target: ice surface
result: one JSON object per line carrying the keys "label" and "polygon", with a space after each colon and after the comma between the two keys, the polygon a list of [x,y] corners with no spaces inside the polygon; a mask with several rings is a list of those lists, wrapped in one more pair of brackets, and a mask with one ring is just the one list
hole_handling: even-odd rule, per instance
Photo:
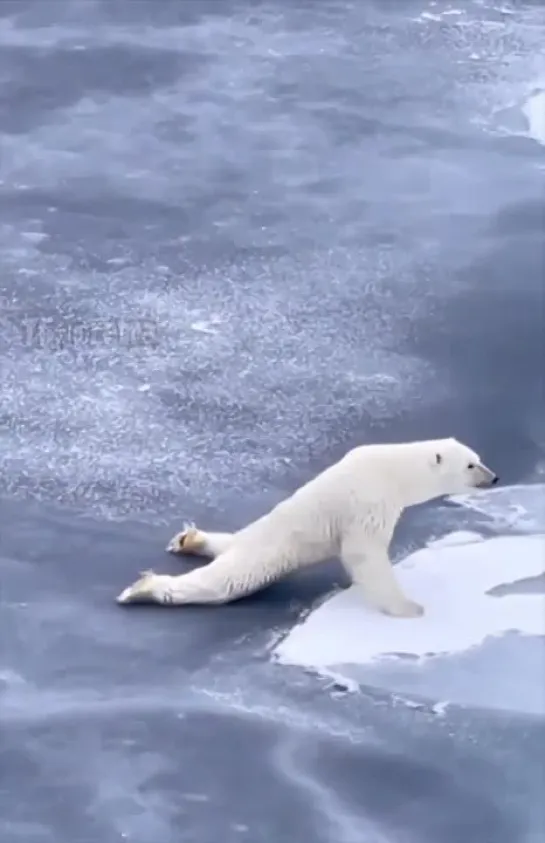
{"label": "ice surface", "polygon": [[[478,218],[492,219],[501,205],[540,192],[523,159],[508,168],[501,153],[490,147],[483,167],[473,115],[489,121],[491,107],[523,76],[527,86],[542,35],[529,10],[498,30],[489,7],[422,4],[441,21],[411,20],[412,8],[399,14],[380,4],[322,7],[318,15],[294,10],[293,27],[272,4],[259,14],[190,14],[187,21],[151,24],[136,18],[104,19],[95,4],[82,4],[74,14],[66,8],[47,26],[9,16],[0,19],[1,73],[6,85],[35,87],[8,58],[12,54],[33,56],[29,66],[52,93],[48,111],[8,108],[0,130],[1,186],[8,211],[0,220],[2,367],[0,471],[5,492],[93,507],[104,515],[140,511],[159,513],[176,507],[180,489],[218,509],[216,487],[253,497],[292,462],[303,475],[309,457],[338,445],[338,430],[361,434],[413,405],[432,407],[454,387],[447,375],[439,377],[429,355],[409,347],[413,334],[457,292],[459,241],[469,261]],[[149,319],[157,328],[157,343],[55,346],[63,329],[76,317],[86,322]],[[21,323],[53,311],[59,320],[42,347],[21,343]],[[88,79],[88,87],[62,87],[68,79]],[[483,70],[474,71],[476,50]],[[104,79],[100,67],[112,62]]]}
{"label": "ice surface", "polygon": [[522,484],[515,486],[501,486],[490,490],[451,497],[451,500],[469,509],[483,517],[483,521],[498,528],[505,529],[515,528],[517,531],[536,532],[545,530],[545,486],[538,484]]}
{"label": "ice surface", "polygon": [[409,556],[395,567],[398,579],[407,594],[425,606],[426,612],[422,619],[393,620],[367,609],[357,588],[351,587],[327,601],[291,632],[276,650],[281,661],[320,667],[349,663],[364,663],[393,653],[421,657],[460,652],[480,644],[488,637],[514,631],[529,635],[545,635],[545,597],[541,594],[491,596],[489,591],[498,586],[545,574],[545,534],[528,537],[499,537],[483,541],[452,545],[434,544]]}
{"label": "ice surface", "polygon": [[[453,711],[450,700],[543,712],[543,638],[500,634],[467,651],[425,659],[378,659],[352,667],[355,689],[365,683],[380,691],[339,698],[303,670],[287,670],[262,658],[267,635],[284,630],[327,584],[313,571],[224,609],[120,612],[111,597],[143,567],[174,564],[161,551],[172,530],[135,522],[199,517],[203,507],[225,528],[311,475],[349,444],[376,438],[465,434],[499,461],[502,475],[528,479],[542,455],[542,404],[534,389],[541,335],[543,189],[534,173],[543,151],[538,143],[497,133],[498,109],[514,103],[524,133],[522,107],[539,81],[543,41],[542,8],[518,5],[509,19],[486,3],[323,3],[179,2],[60,1],[0,4],[0,358],[0,477],[2,494],[22,501],[0,501],[2,574],[0,706],[7,725],[1,732],[0,837],[6,841],[179,843],[181,834],[204,843],[294,839],[346,843],[410,840],[438,843],[529,842],[542,826],[542,761],[536,728],[518,718]],[[141,342],[62,340],[78,320],[88,326],[150,319],[157,332]],[[481,527],[468,505],[449,508],[440,532]],[[431,697],[435,717],[392,701],[413,691]],[[24,321],[51,318],[39,342],[28,340]],[[57,509],[51,502],[80,504],[88,520]],[[456,553],[486,542],[458,533]],[[134,515],[130,523],[104,523],[105,515]]]}

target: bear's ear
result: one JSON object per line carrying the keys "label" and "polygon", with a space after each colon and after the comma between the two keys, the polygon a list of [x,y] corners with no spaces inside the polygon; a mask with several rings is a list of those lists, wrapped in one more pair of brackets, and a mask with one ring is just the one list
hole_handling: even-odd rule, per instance
{"label": "bear's ear", "polygon": [[440,453],[436,453],[435,459],[435,463],[438,465],[440,465],[442,463],[443,459],[442,455]]}

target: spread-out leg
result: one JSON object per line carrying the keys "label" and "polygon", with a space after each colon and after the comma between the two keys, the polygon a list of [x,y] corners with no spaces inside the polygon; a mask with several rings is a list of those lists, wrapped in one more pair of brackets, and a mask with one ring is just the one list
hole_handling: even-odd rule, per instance
{"label": "spread-out leg", "polygon": [[173,537],[169,542],[166,547],[167,552],[177,555],[185,555],[187,554],[214,558],[228,550],[232,543],[235,534],[229,533],[207,532],[199,529],[193,525],[185,525],[184,529]]}
{"label": "spread-out leg", "polygon": [[200,569],[176,576],[172,575],[162,575],[150,570],[142,573],[137,581],[123,591],[117,598],[117,602],[121,604],[138,603],[154,603],[166,605],[201,604],[219,604],[228,602],[240,595],[231,592],[227,583],[217,583],[212,587],[201,581],[198,576]]}
{"label": "spread-out leg", "polygon": [[360,586],[368,603],[383,613],[396,617],[405,618],[411,618],[420,617],[424,612],[423,606],[406,597],[398,583],[386,550],[378,546],[369,546],[365,541],[364,537],[353,536],[346,539],[342,544],[341,559],[354,584]]}
{"label": "spread-out leg", "polygon": [[273,581],[282,573],[278,566],[268,569],[252,556],[241,558],[226,553],[207,565],[177,576],[158,574],[152,571],[143,572],[138,580],[122,592],[117,599],[117,603],[155,603],[167,605],[200,604],[220,604],[230,602],[253,593]]}

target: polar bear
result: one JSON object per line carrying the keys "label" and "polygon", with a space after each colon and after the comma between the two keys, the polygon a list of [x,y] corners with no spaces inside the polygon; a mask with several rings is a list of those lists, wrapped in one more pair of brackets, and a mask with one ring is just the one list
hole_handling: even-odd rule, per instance
{"label": "polar bear", "polygon": [[171,605],[190,604],[223,604],[253,593],[292,571],[338,555],[353,583],[361,587],[363,595],[372,607],[390,616],[407,618],[421,616],[424,609],[404,594],[396,580],[387,551],[397,522],[404,509],[446,495],[460,493],[473,488],[495,484],[499,479],[469,447],[453,438],[356,447],[262,517],[235,533],[211,533],[189,526],[170,541],[166,549],[172,553],[213,557],[209,564],[178,576],[162,575],[149,570],[117,597],[120,604],[147,602]]}

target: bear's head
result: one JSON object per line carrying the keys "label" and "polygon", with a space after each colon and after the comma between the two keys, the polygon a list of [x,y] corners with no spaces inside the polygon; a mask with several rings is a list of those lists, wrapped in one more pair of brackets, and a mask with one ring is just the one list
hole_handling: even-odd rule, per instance
{"label": "bear's head", "polygon": [[483,463],[478,454],[464,444],[453,438],[436,441],[434,452],[431,458],[432,464],[431,466],[439,496],[446,495],[460,494],[471,489],[492,486],[498,482],[498,476]]}

